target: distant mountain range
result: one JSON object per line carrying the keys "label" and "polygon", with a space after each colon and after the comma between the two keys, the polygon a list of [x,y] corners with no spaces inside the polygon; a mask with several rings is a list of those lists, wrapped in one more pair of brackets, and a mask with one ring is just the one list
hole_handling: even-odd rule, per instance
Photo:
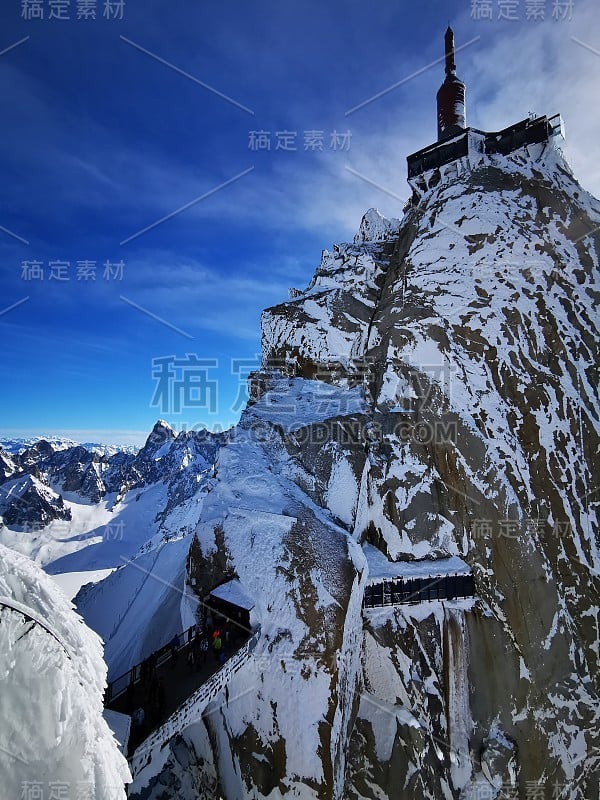
{"label": "distant mountain range", "polygon": [[[181,467],[180,461],[189,462],[188,446],[193,446],[196,439],[203,456],[215,449],[212,440],[207,444],[203,434],[183,433],[179,436],[166,422],[160,420],[155,425],[143,447],[139,449],[131,447],[122,449],[96,444],[80,444],[58,437],[2,440],[0,447],[0,524],[21,530],[38,531],[54,520],[71,520],[71,513],[64,501],[63,494],[71,494],[75,502],[98,504],[106,495],[111,495],[110,504],[112,508],[121,502],[129,490],[138,489],[150,483],[166,480]],[[178,445],[171,450],[174,441]]]}
{"label": "distant mountain range", "polygon": [[140,448],[136,446],[128,445],[110,445],[93,442],[79,442],[68,438],[53,436],[15,437],[4,437],[0,436],[0,447],[6,452],[13,454],[17,454],[33,446],[42,440],[46,441],[53,446],[54,451],[65,450],[73,447],[80,446],[91,452],[107,456],[111,456],[118,452],[123,452],[135,454]]}

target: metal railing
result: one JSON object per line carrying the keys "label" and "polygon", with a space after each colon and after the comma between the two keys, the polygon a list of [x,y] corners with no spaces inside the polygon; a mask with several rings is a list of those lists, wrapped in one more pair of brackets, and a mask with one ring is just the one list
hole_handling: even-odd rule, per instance
{"label": "metal railing", "polygon": [[476,591],[472,575],[456,574],[437,577],[430,577],[384,579],[366,586],[363,602],[363,608],[370,608],[444,600],[464,599],[476,597]]}
{"label": "metal railing", "polygon": [[[171,658],[174,647],[172,643],[175,634],[170,641],[152,654],[109,683],[105,692],[105,706],[107,706],[127,691],[130,685],[135,686],[142,678],[145,668],[153,658],[155,667],[160,667]],[[203,631],[199,625],[195,624],[177,634],[179,644],[175,649],[179,651],[192,641],[197,633]]]}
{"label": "metal railing", "polygon": [[129,760],[133,767],[134,775],[140,771],[150,759],[151,751],[155,745],[160,745],[182,730],[194,721],[194,708],[201,702],[205,707],[228,684],[232,677],[250,658],[260,637],[261,629],[259,625],[248,640],[215,672],[203,683],[185,700],[181,703],[173,713],[138,745]]}
{"label": "metal railing", "polygon": [[5,597],[0,597],[0,606],[18,612],[27,619],[43,628],[48,633],[52,636],[65,651],[69,659],[73,660],[72,654],[68,646],[61,636],[53,629],[48,621],[44,619],[40,613],[17,601],[11,598]]}

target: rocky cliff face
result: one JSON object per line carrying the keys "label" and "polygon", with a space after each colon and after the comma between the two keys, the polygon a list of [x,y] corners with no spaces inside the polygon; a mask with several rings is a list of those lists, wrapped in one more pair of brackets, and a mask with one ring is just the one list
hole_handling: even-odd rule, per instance
{"label": "rocky cliff face", "polygon": [[[263,366],[251,383],[251,400],[238,426],[223,437],[172,436],[160,424],[121,480],[122,491],[170,476],[158,531],[132,560],[80,597],[79,608],[87,620],[100,620],[110,667],[122,672],[156,645],[156,629],[181,629],[188,597],[185,568],[193,534],[201,597],[224,579],[236,577],[254,601],[251,622],[262,627],[254,655],[216,700],[191,708],[187,724],[138,770],[129,796],[148,799],[189,796],[201,786],[205,797],[352,799],[525,797],[533,790],[568,800],[586,800],[597,795],[599,707],[598,664],[597,434],[598,414],[596,284],[598,276],[600,205],[578,185],[558,150],[536,146],[475,164],[460,161],[424,176],[402,220],[388,221],[369,211],[354,242],[325,251],[309,288],[263,314]],[[475,600],[426,602],[378,610],[361,608],[371,565],[362,546],[375,546],[393,569],[403,561],[427,563],[456,555],[470,564],[478,594]]]}
{"label": "rocky cliff face", "polygon": [[[413,797],[418,790],[431,797],[472,796],[481,779],[498,787],[516,782],[522,792],[534,782],[560,785],[563,797],[590,797],[597,791],[595,747],[598,741],[597,476],[593,463],[598,449],[597,302],[599,204],[576,183],[558,151],[539,147],[470,167],[461,161],[433,174],[415,195],[396,236],[369,243],[364,226],[355,243],[327,251],[307,292],[263,315],[264,360],[306,378],[315,376],[340,386],[355,383],[360,366],[370,402],[367,447],[356,510],[348,526],[357,542],[372,541],[393,560],[460,553],[472,566],[481,603],[459,621],[439,615],[370,612],[365,632],[362,685],[389,718],[385,735],[363,698],[352,734],[348,797]],[[468,649],[468,703],[460,725],[468,727],[467,745],[452,746],[451,687],[458,677],[452,662],[458,625]],[[360,465],[357,446],[345,449],[355,467]],[[398,705],[408,710],[413,719],[398,719]]]}
{"label": "rocky cliff face", "polygon": [[11,456],[0,447],[0,483],[1,483],[7,480],[17,472],[17,466]]}

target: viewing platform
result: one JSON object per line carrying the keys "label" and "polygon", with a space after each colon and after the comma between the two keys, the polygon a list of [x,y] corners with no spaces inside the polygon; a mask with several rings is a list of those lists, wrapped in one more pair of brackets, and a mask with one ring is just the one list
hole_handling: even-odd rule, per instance
{"label": "viewing platform", "polygon": [[408,182],[415,189],[425,190],[430,182],[434,186],[437,179],[427,180],[425,174],[463,158],[480,159],[485,156],[506,155],[526,146],[547,143],[555,136],[564,137],[564,128],[560,113],[551,117],[531,115],[499,131],[490,132],[466,126],[466,86],[456,73],[454,32],[449,26],[444,36],[445,48],[445,78],[436,96],[437,104],[438,140],[407,157]]}
{"label": "viewing platform", "polygon": [[[204,599],[207,621],[205,627],[194,625],[172,637],[171,641],[107,685],[105,696],[105,709],[113,714],[113,719],[118,719],[118,715],[125,715],[132,721],[127,742],[120,740],[124,751],[131,760],[135,751],[143,744],[145,753],[162,737],[185,727],[185,714],[199,703],[208,703],[224,689],[231,678],[250,658],[260,635],[260,627],[250,627],[249,614],[254,604],[237,580],[229,580],[214,589]],[[221,647],[216,650],[213,644],[215,638],[219,638]]]}
{"label": "viewing platform", "polygon": [[473,128],[468,128],[449,139],[436,142],[412,154],[407,157],[408,176],[409,182],[428,171],[438,168],[464,157],[500,154],[506,155],[524,146],[548,142],[555,136],[564,136],[562,117],[558,114],[549,118],[545,116],[524,119],[500,131],[488,132]]}
{"label": "viewing platform", "polygon": [[373,608],[406,604],[414,604],[433,601],[472,598],[476,597],[475,586],[469,565],[457,556],[437,559],[426,559],[419,561],[390,562],[377,548],[367,544],[363,548],[369,567],[369,576],[364,595],[363,608]]}

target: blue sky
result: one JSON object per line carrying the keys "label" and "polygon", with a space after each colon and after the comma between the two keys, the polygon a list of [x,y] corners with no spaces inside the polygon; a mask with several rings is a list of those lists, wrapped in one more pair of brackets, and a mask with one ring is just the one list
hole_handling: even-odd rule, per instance
{"label": "blue sky", "polygon": [[[177,427],[229,425],[240,415],[246,371],[259,362],[261,309],[286,299],[288,286],[306,287],[325,246],[352,238],[363,212],[373,205],[389,216],[400,216],[407,192],[405,156],[436,139],[435,94],[444,74],[440,59],[445,27],[450,21],[456,34],[458,73],[467,84],[467,120],[472,126],[497,130],[530,113],[563,113],[567,131],[567,153],[582,184],[597,195],[600,191],[596,101],[600,67],[600,21],[595,0],[576,0],[568,19],[553,19],[554,0],[545,2],[545,19],[526,19],[531,0],[519,0],[514,9],[517,20],[499,19],[502,3],[491,0],[492,19],[477,19],[470,1],[417,3],[386,0],[302,0],[202,3],[191,0],[125,0],[123,19],[103,19],[104,0],[98,0],[97,19],[76,20],[78,0],[67,3],[71,20],[49,19],[51,0],[43,0],[45,19],[23,19],[21,0],[4,0],[0,41],[0,84],[3,147],[0,152],[0,323],[2,371],[0,433],[45,433],[108,441],[140,441],[159,416]],[[171,356],[185,363],[189,353],[202,361],[208,391],[178,412],[173,405],[173,384],[157,406],[153,360]],[[276,131],[295,132],[296,151],[276,150]],[[269,131],[271,150],[249,148],[251,131]],[[323,151],[304,150],[305,131],[323,132]],[[77,280],[78,262],[95,262],[96,280]],[[344,150],[330,147],[332,132],[351,134]],[[396,83],[400,85],[351,114],[346,112]],[[69,262],[53,272],[70,280],[50,280],[50,262]],[[354,175],[351,168],[388,191],[382,191]],[[107,260],[113,265],[111,276],[103,277]],[[45,278],[36,277],[35,262],[39,262]],[[114,265],[124,262],[122,278]]]}

